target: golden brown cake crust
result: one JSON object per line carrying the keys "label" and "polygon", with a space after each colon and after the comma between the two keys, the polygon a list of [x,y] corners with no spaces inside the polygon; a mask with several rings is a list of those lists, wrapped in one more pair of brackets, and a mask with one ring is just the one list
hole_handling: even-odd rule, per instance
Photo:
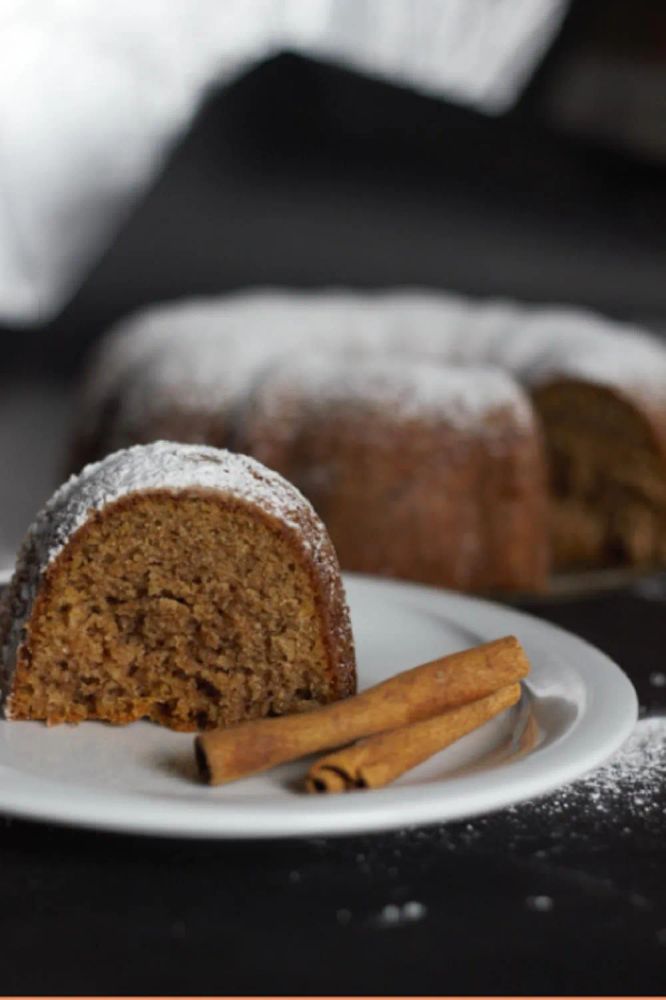
{"label": "golden brown cake crust", "polygon": [[[355,661],[349,618],[335,553],[319,519],[295,489],[241,456],[184,446],[163,445],[131,450],[145,465],[147,450],[156,459],[184,454],[193,461],[220,460],[242,465],[240,479],[250,474],[250,486],[237,492],[198,486],[138,489],[89,510],[82,523],[69,532],[56,554],[43,565],[46,526],[61,505],[56,497],[30,534],[4,605],[4,689],[9,718],[46,718],[50,723],[95,718],[122,723],[147,716],[179,730],[226,724],[262,714],[279,714],[347,696],[355,691]],[[70,695],[69,702],[55,694],[40,702],[34,691],[39,674]],[[275,504],[260,502],[274,488],[279,496]],[[89,687],[71,679],[74,666]],[[111,456],[107,462],[122,462],[122,456]],[[85,475],[95,480],[95,467]],[[76,493],[76,480],[68,493]]]}

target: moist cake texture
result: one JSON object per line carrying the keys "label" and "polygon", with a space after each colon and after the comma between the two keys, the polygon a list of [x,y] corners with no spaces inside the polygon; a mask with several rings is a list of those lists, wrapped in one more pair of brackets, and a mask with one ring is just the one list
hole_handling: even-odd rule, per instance
{"label": "moist cake texture", "polygon": [[145,717],[176,729],[189,730],[226,725],[250,718],[301,710],[349,695],[356,686],[351,630],[336,557],[325,529],[309,504],[291,484],[251,459],[208,447],[160,443],[116,453],[67,482],[48,503],[27,536],[2,607],[2,701],[6,716],[16,719],[42,719],[52,724],[93,718],[121,724]]}

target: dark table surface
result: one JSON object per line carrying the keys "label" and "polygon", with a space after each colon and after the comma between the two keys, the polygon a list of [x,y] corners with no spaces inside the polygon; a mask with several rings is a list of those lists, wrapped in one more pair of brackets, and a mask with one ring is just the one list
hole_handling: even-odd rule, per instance
{"label": "dark table surface", "polygon": [[[654,759],[649,773],[635,775],[604,810],[591,787],[477,820],[368,837],[249,843],[205,843],[137,838],[0,820],[0,931],[3,991],[21,993],[430,993],[644,993],[666,991],[666,792]],[[45,330],[4,341],[10,361],[67,374],[76,370],[82,351],[109,321],[146,301],[255,284],[428,284],[476,293],[578,301],[620,315],[664,315],[663,174],[557,138],[517,113],[500,122],[286,57],[259,70],[225,94],[213,96],[169,166],[66,311]],[[664,656],[665,586],[658,580],[641,588],[529,605],[529,610],[584,636],[614,657],[634,680],[646,713],[665,709]]]}
{"label": "dark table surface", "polygon": [[[352,838],[218,843],[146,838],[77,831],[5,819],[0,826],[0,937],[3,943],[2,990],[11,993],[497,993],[662,993],[666,985],[666,788],[652,777],[666,774],[666,742],[660,766],[652,759],[649,781],[637,769],[608,801],[597,801],[594,783],[472,821]],[[638,689],[643,713],[657,714],[666,708],[663,643],[666,579],[634,589],[552,603],[528,604],[532,611],[591,640],[625,667]]]}

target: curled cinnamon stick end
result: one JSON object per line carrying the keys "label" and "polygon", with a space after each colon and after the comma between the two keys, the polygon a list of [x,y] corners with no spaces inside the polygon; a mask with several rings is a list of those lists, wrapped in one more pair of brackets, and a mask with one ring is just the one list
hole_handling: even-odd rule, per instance
{"label": "curled cinnamon stick end", "polygon": [[507,636],[464,651],[446,656],[398,674],[354,697],[304,713],[243,723],[230,728],[205,732],[196,737],[195,750],[199,772],[203,780],[214,785],[230,782],[310,754],[346,745],[361,738],[405,726],[483,697],[526,676],[529,671],[529,662],[521,645],[515,637]]}
{"label": "curled cinnamon stick end", "polygon": [[376,789],[387,785],[398,777],[485,723],[519,701],[521,692],[520,683],[504,687],[488,696],[445,712],[431,719],[415,723],[387,733],[368,738],[319,760],[310,768],[304,784],[309,793],[338,793],[355,789]]}

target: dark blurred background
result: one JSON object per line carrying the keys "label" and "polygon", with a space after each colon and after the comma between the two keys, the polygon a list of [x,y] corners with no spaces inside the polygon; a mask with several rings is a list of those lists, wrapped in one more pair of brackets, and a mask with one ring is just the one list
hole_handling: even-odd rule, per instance
{"label": "dark blurred background", "polygon": [[[592,307],[614,317],[632,319],[658,331],[666,328],[666,3],[647,0],[572,0],[514,104],[496,113],[412,89],[288,51],[277,51],[222,87],[208,83],[193,119],[168,150],[161,167],[124,216],[106,249],[85,268],[69,299],[46,322],[6,323],[1,331],[4,380],[0,389],[0,459],[12,472],[0,481],[0,562],[11,562],[16,541],[63,472],[62,449],[71,407],[69,390],[91,343],[116,319],[148,303],[262,285],[387,287],[397,285],[435,286],[481,297],[503,296],[536,302],[563,302]],[[91,211],[82,197],[81,214]]]}
{"label": "dark blurred background", "polygon": [[582,304],[659,327],[666,312],[666,4],[644,0],[578,0],[570,5],[562,26],[514,108],[497,117],[290,53],[276,54],[224,89],[210,91],[194,122],[167,159],[165,167],[71,301],[39,336],[3,337],[8,362],[66,373],[74,371],[91,339],[118,317],[149,302],[265,284],[297,287],[426,285],[452,289],[475,295]]}

